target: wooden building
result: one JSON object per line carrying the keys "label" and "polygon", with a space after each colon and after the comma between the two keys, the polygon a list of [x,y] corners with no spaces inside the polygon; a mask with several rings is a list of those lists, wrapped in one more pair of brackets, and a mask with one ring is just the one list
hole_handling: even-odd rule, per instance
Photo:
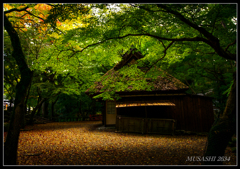
{"label": "wooden building", "polygon": [[[122,98],[114,101],[105,101],[103,117],[103,124],[107,126],[115,125],[117,131],[122,132],[156,133],[169,134],[173,134],[175,130],[181,130],[201,132],[208,132],[214,120],[212,98],[196,95],[190,95],[185,93],[188,88],[185,84],[180,81],[159,68],[153,66],[149,72],[149,67],[141,66],[143,67],[138,67],[141,71],[145,73],[146,77],[152,77],[147,75],[147,73],[153,73],[157,74],[157,78],[145,78],[152,90],[136,90],[114,91]],[[119,74],[118,71],[121,68],[130,64],[135,64],[137,60],[143,58],[142,54],[135,49],[131,49],[130,51],[123,55],[122,61],[117,64],[110,70],[98,81],[85,92],[90,95],[94,92],[94,95],[100,94],[105,91],[110,89],[102,85],[108,78],[117,79],[111,83],[117,82]],[[132,86],[128,86],[130,89]]]}

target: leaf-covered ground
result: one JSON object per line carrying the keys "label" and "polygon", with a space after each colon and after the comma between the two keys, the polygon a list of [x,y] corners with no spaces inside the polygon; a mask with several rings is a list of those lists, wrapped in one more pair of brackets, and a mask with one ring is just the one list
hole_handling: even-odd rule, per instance
{"label": "leaf-covered ground", "polygon": [[[59,122],[43,124],[36,124],[33,126],[28,126],[24,129],[28,131],[21,131],[19,139],[18,160],[18,165],[200,165],[200,161],[187,161],[188,157],[193,156],[203,156],[203,152],[207,136],[197,136],[193,135],[189,136],[153,135],[147,135],[128,133],[115,133],[113,129],[99,129],[101,122],[93,122],[87,121],[85,122]],[[223,164],[236,165],[236,157],[228,148],[224,155],[230,157],[230,161]]]}

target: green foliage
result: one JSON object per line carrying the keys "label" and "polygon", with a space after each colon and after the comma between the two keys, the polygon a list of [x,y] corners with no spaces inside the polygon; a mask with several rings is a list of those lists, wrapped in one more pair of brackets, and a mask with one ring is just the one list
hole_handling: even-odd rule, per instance
{"label": "green foliage", "polygon": [[50,6],[54,7],[49,11],[49,15],[45,21],[45,23],[51,23],[52,26],[56,28],[57,26],[57,21],[61,21],[71,20],[77,18],[85,13],[87,13],[89,10],[87,6],[83,4],[55,4]]}
{"label": "green foliage", "polygon": [[176,62],[165,67],[168,71],[171,74],[186,84],[188,84],[190,88],[188,93],[195,94],[200,93],[205,94],[205,92],[207,96],[213,97],[215,106],[219,108],[222,112],[226,104],[227,96],[222,94],[230,91],[229,85],[231,86],[233,82],[233,78],[232,75],[235,70],[234,61],[227,60],[220,57],[216,55],[211,56],[207,55],[200,51],[198,54],[194,53],[188,55],[183,59],[178,62]]}
{"label": "green foliage", "polygon": [[[119,72],[121,76],[111,78],[111,75],[103,77],[102,76],[122,59],[122,55],[132,47],[137,48],[145,57],[138,62],[138,66],[145,66],[149,67],[155,65],[187,84],[190,88],[188,93],[207,93],[211,91],[209,95],[215,99],[215,104],[223,108],[227,98],[226,93],[230,91],[229,87],[232,81],[232,74],[235,70],[235,62],[224,58],[217,55],[215,50],[208,44],[202,41],[175,41],[174,43],[168,38],[175,39],[201,37],[205,37],[202,33],[182,21],[177,17],[170,13],[157,4],[49,4],[51,9],[42,11],[33,4],[28,4],[34,14],[38,14],[45,19],[44,23],[40,25],[39,18],[34,21],[38,26],[28,22],[27,30],[16,29],[19,34],[28,65],[35,73],[30,94],[33,96],[38,96],[37,89],[41,91],[41,95],[54,100],[55,96],[60,93],[65,94],[72,99],[76,97],[83,99],[83,92],[101,78],[108,79],[104,81],[105,88],[101,91],[102,93],[94,97],[106,100],[118,99],[120,97],[114,93],[117,91],[131,90],[151,90],[144,78],[156,78],[158,74],[152,69],[143,77],[143,73],[134,65],[122,68]],[[229,53],[236,53],[236,46],[234,42],[236,38],[236,4],[165,4],[167,8],[178,12],[191,22],[206,30],[218,39],[221,48]],[[4,31],[4,52],[6,56],[4,67],[5,77],[4,92],[13,98],[15,86],[19,77],[18,68],[10,56],[12,50],[9,38]],[[18,16],[21,19],[11,18],[14,23],[23,22],[27,22],[26,18]],[[37,99],[30,98],[29,104],[35,105]],[[19,7],[16,3],[13,7]]]}
{"label": "green foliage", "polygon": [[[58,117],[64,118],[65,117],[88,117],[89,114],[94,114],[97,112],[101,112],[102,105],[101,104],[101,103],[96,102],[88,96],[86,94],[82,93],[79,97],[79,95],[74,95],[60,94],[60,95],[56,104],[55,109]],[[95,106],[95,109],[92,108]]]}
{"label": "green foliage", "polygon": [[229,96],[231,89],[231,88],[233,84],[233,80],[232,79],[230,86],[227,90],[223,92],[223,95],[227,94],[227,96]]}
{"label": "green foliage", "polygon": [[21,76],[20,77],[20,72],[17,65],[15,60],[14,59],[11,54],[12,50],[13,50],[11,46],[10,39],[8,38],[6,38],[6,32],[4,32],[4,52],[3,56],[4,54],[4,93],[9,100],[14,98],[15,92],[16,92],[15,88],[17,84],[20,80]]}

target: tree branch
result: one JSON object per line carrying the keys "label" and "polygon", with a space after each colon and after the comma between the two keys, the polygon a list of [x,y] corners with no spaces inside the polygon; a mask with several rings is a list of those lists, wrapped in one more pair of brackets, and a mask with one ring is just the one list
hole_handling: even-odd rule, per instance
{"label": "tree branch", "polygon": [[161,37],[159,36],[146,33],[144,34],[129,34],[122,36],[118,37],[120,36],[116,37],[108,38],[102,41],[99,41],[99,42],[88,45],[81,50],[80,50],[76,52],[82,52],[86,49],[92,46],[94,46],[105,42],[109,40],[116,39],[121,39],[125,38],[129,36],[147,36],[155,38],[159,40],[165,40],[174,42],[177,41],[204,41],[204,42],[208,40],[206,39],[201,37],[187,38],[178,38],[180,39],[174,38],[169,38]]}
{"label": "tree branch", "polygon": [[214,36],[205,29],[201,27],[200,28],[197,24],[193,23],[189,20],[185,18],[182,14],[178,12],[173,10],[167,6],[163,4],[157,4],[158,7],[166,10],[167,13],[171,13],[172,14],[177,18],[186,24],[195,29],[200,33],[204,35],[207,39],[203,38],[206,40],[204,42],[211,46],[217,53],[218,55],[227,59],[234,60],[236,60],[236,54],[230,54],[223,50],[221,46],[220,45],[219,40],[218,38]]}
{"label": "tree branch", "polygon": [[26,67],[28,67],[22,49],[20,39],[16,31],[13,27],[11,23],[8,19],[4,13],[4,27],[8,33],[10,37],[12,46],[14,50],[13,51],[12,55],[13,57],[16,61],[20,71],[21,75],[25,73],[26,71]]}
{"label": "tree branch", "polygon": [[212,41],[214,41],[218,39],[215,37],[210,33],[203,28],[198,26],[197,24],[193,23],[187,19],[180,13],[176,11],[174,11],[166,6],[167,5],[160,4],[156,5],[160,8],[162,8],[166,10],[166,12],[170,13],[176,16],[177,18],[191,27],[197,30],[201,33],[208,39]]}
{"label": "tree branch", "polygon": [[38,16],[37,16],[26,10],[25,10],[28,14],[42,20],[45,21],[44,19]]}
{"label": "tree branch", "polygon": [[146,73],[156,64],[161,60],[165,58],[166,54],[166,52],[171,45],[173,45],[174,41],[172,41],[166,48],[164,45],[165,50],[163,51],[164,55],[164,56],[158,59],[156,60],[158,61],[156,61],[147,69]]}
{"label": "tree branch", "polygon": [[106,73],[109,69],[107,69],[102,63],[101,66],[105,69]]}
{"label": "tree branch", "polygon": [[236,38],[235,41],[229,44],[225,49],[226,52],[228,48],[233,45],[236,44]]}
{"label": "tree branch", "polygon": [[7,14],[15,11],[19,12],[23,11],[27,11],[25,10],[30,7],[27,7],[29,6],[25,7],[20,9],[14,8],[7,11],[4,11],[4,14]]}
{"label": "tree branch", "polygon": [[[24,7],[20,9],[14,8],[4,12],[4,14],[7,14],[15,11],[20,12],[24,11],[28,13],[30,15],[40,19],[44,21],[44,19],[40,17],[35,15],[28,11],[26,10],[30,7],[27,6],[25,7]],[[25,15],[24,13],[23,17]]]}
{"label": "tree branch", "polygon": [[192,93],[196,95],[196,93],[190,85],[186,79],[186,78],[185,76],[185,81],[188,86],[192,92]]}
{"label": "tree branch", "polygon": [[118,39],[123,39],[130,36],[147,36],[155,38],[161,41],[162,40],[173,41],[169,44],[172,44],[166,48],[168,49],[173,43],[173,42],[178,41],[201,41],[205,42],[208,40],[206,39],[201,37],[187,38],[178,38],[180,39],[174,38],[168,38],[162,37],[155,35],[154,35],[147,33],[142,33],[140,34],[129,34],[122,36],[115,37],[104,39],[106,40],[99,41],[99,42],[88,45],[81,50],[74,51],[72,55],[69,58],[73,57],[76,53],[82,52],[86,49],[93,46],[98,45],[105,42],[109,40]]}

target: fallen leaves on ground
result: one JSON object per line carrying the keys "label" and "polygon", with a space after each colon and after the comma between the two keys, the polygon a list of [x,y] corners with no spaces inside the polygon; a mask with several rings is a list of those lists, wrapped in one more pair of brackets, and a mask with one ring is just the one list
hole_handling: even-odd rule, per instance
{"label": "fallen leaves on ground", "polygon": [[[101,122],[84,121],[86,122],[58,122],[43,124],[36,124],[33,126],[26,126],[26,129],[32,129],[20,132],[18,152],[18,164],[21,165],[199,165],[202,163],[198,161],[187,161],[188,156],[203,156],[204,149],[207,137],[205,136],[197,136],[193,135],[189,136],[153,135],[145,135],[134,133],[115,133],[113,129],[98,130]],[[225,153],[225,156],[230,156],[230,161],[224,162],[224,164],[231,165],[236,165],[236,157],[228,148]]]}

